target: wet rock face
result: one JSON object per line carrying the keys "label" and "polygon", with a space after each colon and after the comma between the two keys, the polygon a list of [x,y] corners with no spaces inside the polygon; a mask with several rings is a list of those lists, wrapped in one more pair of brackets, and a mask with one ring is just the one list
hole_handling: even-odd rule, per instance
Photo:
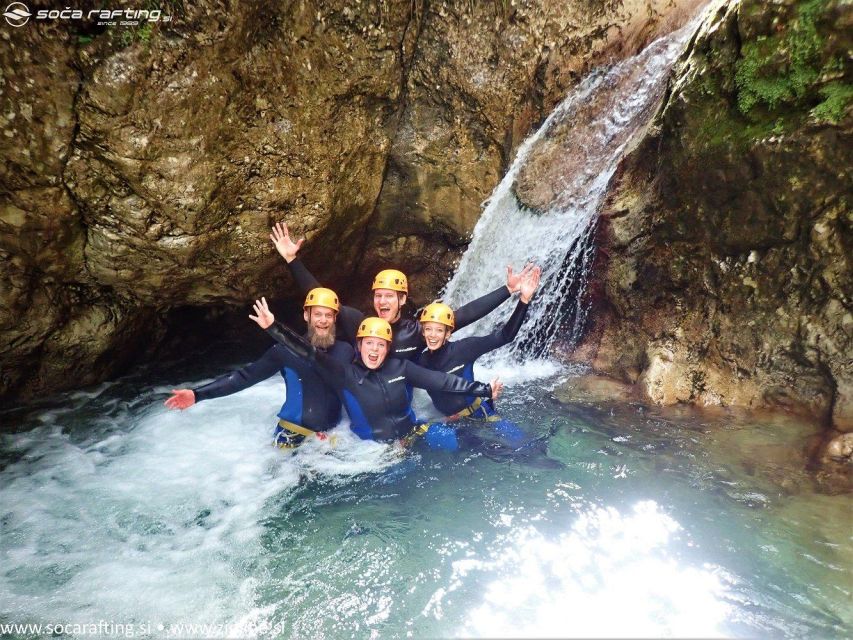
{"label": "wet rock face", "polygon": [[548,0],[534,3],[502,2],[430,2],[420,21],[416,49],[406,76],[404,106],[388,157],[386,173],[372,222],[373,232],[367,243],[364,268],[367,273],[397,260],[405,261],[418,303],[428,302],[447,280],[479,217],[481,205],[502,177],[520,143],[592,68],[633,55],[654,38],[683,22],[701,0],[620,0],[613,2],[570,2]]}
{"label": "wet rock face", "polygon": [[333,3],[294,3],[272,11],[265,3],[244,3],[238,8],[209,3],[183,3],[171,25],[146,25],[80,34],[55,24],[33,24],[1,34],[3,146],[0,249],[10,268],[2,273],[0,332],[2,336],[0,394],[23,396],[90,383],[117,373],[136,350],[156,343],[163,332],[161,317],[174,307],[246,303],[260,294],[275,295],[287,281],[267,237],[272,222],[286,216],[297,232],[311,238],[321,255],[332,246],[337,264],[352,264],[378,195],[400,95],[404,46],[414,5],[384,2],[357,13]]}
{"label": "wet rock face", "polygon": [[426,301],[441,287],[514,148],[591,66],[635,52],[697,0],[619,0],[612,2],[468,3],[372,0],[359,3],[316,2],[170,3],[173,22],[120,28],[38,22],[0,32],[0,147],[5,161],[0,169],[0,362],[0,396],[11,399],[87,384],[115,374],[139,351],[157,343],[171,308],[249,304],[258,294],[293,296],[296,292],[267,239],[270,224],[285,217],[297,235],[307,236],[306,259],[318,277],[341,290],[365,291],[376,268],[403,265],[411,273],[415,303]]}
{"label": "wet rock face", "polygon": [[594,282],[595,323],[580,350],[597,370],[640,384],[647,397],[660,404],[689,403],[787,409],[814,417],[842,432],[853,432],[853,272],[850,264],[853,217],[850,206],[853,157],[849,52],[851,11],[844,3],[828,1],[766,3],[748,0],[726,3],[707,21],[674,75],[670,91],[646,139],[624,160],[598,229],[599,253]]}

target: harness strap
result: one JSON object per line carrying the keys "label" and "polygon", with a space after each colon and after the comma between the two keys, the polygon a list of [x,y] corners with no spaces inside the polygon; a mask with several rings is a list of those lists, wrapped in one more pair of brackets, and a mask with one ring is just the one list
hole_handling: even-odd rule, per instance
{"label": "harness strap", "polygon": [[432,423],[424,423],[417,425],[411,430],[409,434],[400,439],[402,445],[407,448],[411,446],[417,438],[422,436],[427,433],[427,432],[432,425]]}
{"label": "harness strap", "polygon": [[483,402],[483,398],[478,397],[472,404],[464,408],[458,412],[452,415],[447,417],[446,421],[455,421],[470,416],[479,409]]}
{"label": "harness strap", "polygon": [[283,419],[278,420],[278,425],[284,429],[293,433],[301,435],[306,437],[316,435],[317,432],[311,430],[294,423],[287,421]]}
{"label": "harness strap", "polygon": [[[297,447],[304,442],[305,438],[315,436],[320,439],[325,439],[328,437],[325,433],[319,432],[315,432],[302,426],[280,418],[277,425],[282,429],[275,434],[273,445],[282,448],[292,449]],[[332,442],[333,447],[336,442]]]}
{"label": "harness strap", "polygon": [[[501,417],[495,413],[489,414],[487,411],[487,405],[483,404],[485,398],[478,397],[472,404],[456,413],[446,418],[445,421],[451,422],[468,417],[473,417],[477,419],[482,419],[488,422],[496,422],[501,420]],[[478,411],[482,415],[475,415]]]}

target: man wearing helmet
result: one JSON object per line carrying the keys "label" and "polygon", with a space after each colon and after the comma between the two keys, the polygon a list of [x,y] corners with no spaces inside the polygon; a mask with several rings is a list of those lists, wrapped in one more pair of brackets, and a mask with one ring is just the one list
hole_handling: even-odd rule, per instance
{"label": "man wearing helmet", "polygon": [[[389,269],[379,272],[373,282],[373,302],[376,315],[390,323],[393,329],[393,341],[391,347],[391,356],[397,358],[416,359],[425,345],[420,325],[416,318],[402,316],[402,310],[408,295],[408,284],[406,276],[398,270]],[[514,274],[511,267],[507,267],[507,283],[494,291],[455,310],[456,327],[461,328],[487,315],[517,291],[523,277],[531,271],[533,265],[528,265],[518,274]],[[285,260],[298,286],[305,291],[321,286],[296,255],[303,244],[304,238],[295,242],[291,239],[286,225],[278,222],[273,228],[270,237],[278,252]],[[338,320],[343,338],[354,343],[356,331],[366,315],[354,308],[343,305]]]}
{"label": "man wearing helmet", "polygon": [[[283,448],[293,448],[302,443],[306,437],[321,433],[334,427],[340,419],[341,405],[334,391],[321,378],[314,363],[276,344],[265,352],[258,360],[242,368],[222,376],[212,382],[193,389],[176,389],[164,403],[167,408],[184,410],[201,401],[233,394],[268,378],[278,371],[285,380],[287,392],[286,400],[278,414],[279,420],[274,436],[274,443]],[[318,287],[309,291],[305,299],[303,316],[307,324],[306,341],[335,362],[352,362],[354,351],[350,344],[335,339],[335,325],[340,306],[337,294],[329,289]],[[258,314],[260,308],[256,302],[254,310]],[[267,305],[263,299],[263,309]]]}
{"label": "man wearing helmet", "polygon": [[497,378],[489,384],[465,380],[454,375],[425,369],[407,359],[389,357],[393,336],[391,324],[382,318],[374,317],[363,318],[356,331],[357,357],[354,363],[347,364],[330,357],[274,319],[263,298],[255,306],[257,316],[251,317],[280,344],[295,355],[316,361],[319,373],[327,383],[338,391],[350,417],[352,430],[361,438],[385,441],[395,441],[408,438],[418,431],[420,426],[412,410],[410,387],[418,387],[430,391],[496,399],[504,386]]}

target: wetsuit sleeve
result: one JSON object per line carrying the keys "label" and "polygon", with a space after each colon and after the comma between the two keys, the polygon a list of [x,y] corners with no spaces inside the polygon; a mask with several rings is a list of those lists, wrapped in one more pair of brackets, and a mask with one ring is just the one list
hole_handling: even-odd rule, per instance
{"label": "wetsuit sleeve", "polygon": [[290,354],[281,346],[275,345],[269,349],[256,361],[244,367],[222,376],[212,382],[193,389],[196,402],[226,396],[238,392],[272,376],[288,363],[291,358]]}
{"label": "wetsuit sleeve", "polygon": [[464,394],[486,398],[491,397],[492,393],[491,385],[475,381],[471,382],[455,375],[427,369],[407,360],[404,364],[404,374],[408,384],[429,391]]}
{"label": "wetsuit sleeve", "polygon": [[311,274],[299,258],[296,258],[287,264],[289,269],[295,281],[305,295],[311,290],[322,286],[320,282]]}
{"label": "wetsuit sleeve", "polygon": [[337,319],[337,324],[341,327],[343,336],[350,341],[354,341],[358,327],[366,315],[358,310],[349,306],[343,305],[340,310]]}
{"label": "wetsuit sleeve", "polygon": [[500,288],[462,306],[454,312],[455,320],[455,327],[457,330],[474,322],[486,316],[511,296],[506,286],[501,286]]}
{"label": "wetsuit sleeve", "polygon": [[317,349],[304,338],[288,327],[278,322],[276,322],[265,330],[276,341],[285,348],[292,354],[298,357],[313,360],[317,353]]}
{"label": "wetsuit sleeve", "polygon": [[510,317],[503,327],[489,335],[466,338],[451,343],[454,348],[454,356],[467,362],[472,362],[484,354],[507,344],[515,338],[527,314],[528,304],[520,300]]}
{"label": "wetsuit sleeve", "polygon": [[338,389],[342,387],[345,370],[345,366],[333,357],[310,344],[306,339],[281,323],[277,322],[265,330],[268,334],[294,356],[308,360],[318,365],[315,369],[322,379],[333,388]]}

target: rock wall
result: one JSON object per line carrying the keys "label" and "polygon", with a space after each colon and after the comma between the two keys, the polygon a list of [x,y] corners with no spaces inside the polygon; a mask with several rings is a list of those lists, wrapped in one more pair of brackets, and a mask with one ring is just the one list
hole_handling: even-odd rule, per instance
{"label": "rock wall", "polygon": [[0,252],[5,266],[0,278],[0,397],[11,400],[87,384],[115,375],[163,337],[173,308],[246,306],[260,294],[284,298],[296,294],[267,238],[270,224],[283,218],[308,239],[305,257],[321,279],[344,291],[362,291],[376,267],[399,263],[411,272],[417,301],[427,300],[444,282],[479,214],[480,204],[496,184],[515,146],[591,66],[632,53],[684,15],[697,0],[542,1],[528,4],[366,0],[358,2],[161,2],[172,22],[100,27],[91,21],[47,20],[0,31]]}
{"label": "rock wall", "polygon": [[596,371],[639,385],[645,397],[659,404],[687,403],[785,409],[817,419],[828,426],[826,456],[850,459],[849,432],[853,431],[853,304],[851,170],[853,166],[851,58],[852,12],[848,3],[825,0],[766,2],[745,0],[721,4],[700,30],[675,73],[670,90],[649,130],[622,164],[597,230],[598,254],[592,282],[593,326],[573,357],[590,363]]}

